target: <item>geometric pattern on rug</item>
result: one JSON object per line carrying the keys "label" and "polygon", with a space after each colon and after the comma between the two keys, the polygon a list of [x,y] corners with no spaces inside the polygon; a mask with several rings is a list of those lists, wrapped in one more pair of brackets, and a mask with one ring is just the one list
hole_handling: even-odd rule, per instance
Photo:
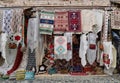
{"label": "geometric pattern on rug", "polygon": [[69,31],[73,31],[73,32],[77,31],[81,31],[81,15],[80,11],[69,11],[68,14],[69,27]]}
{"label": "geometric pattern on rug", "polygon": [[60,46],[56,49],[59,55],[63,54],[65,51],[64,47],[62,46]]}
{"label": "geometric pattern on rug", "polygon": [[54,53],[57,55],[62,55],[67,53],[67,38],[64,36],[55,36],[54,43]]}
{"label": "geometric pattern on rug", "polygon": [[57,37],[57,41],[59,44],[63,44],[65,41],[65,39],[63,37],[59,37],[58,39]]}

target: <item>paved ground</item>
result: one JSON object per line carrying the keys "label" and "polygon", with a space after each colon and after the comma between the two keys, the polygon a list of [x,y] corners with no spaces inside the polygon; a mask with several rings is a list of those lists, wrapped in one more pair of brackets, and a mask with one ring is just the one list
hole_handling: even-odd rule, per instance
{"label": "paved ground", "polygon": [[36,76],[36,79],[34,80],[27,80],[17,81],[13,80],[15,81],[5,80],[0,80],[0,83],[120,83],[120,75],[109,76],[103,75],[105,76],[75,76],[63,75],[65,76],[61,75],[54,75],[50,76],[52,75],[46,76],[48,75],[44,76],[46,75],[42,76],[44,75],[40,76]]}

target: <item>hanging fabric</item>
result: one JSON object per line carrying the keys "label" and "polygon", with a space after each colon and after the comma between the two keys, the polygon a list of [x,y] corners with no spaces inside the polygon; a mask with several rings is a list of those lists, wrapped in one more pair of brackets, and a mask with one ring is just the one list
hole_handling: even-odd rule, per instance
{"label": "hanging fabric", "polygon": [[27,59],[28,62],[27,63],[26,70],[30,70],[31,72],[32,68],[36,67],[36,63],[35,52],[35,48],[34,50],[28,49],[28,61]]}
{"label": "hanging fabric", "polygon": [[20,9],[16,8],[18,9],[13,9],[12,24],[11,22],[11,24],[13,33],[16,33],[21,26],[22,22],[22,19],[23,9]]}
{"label": "hanging fabric", "polygon": [[16,70],[25,70],[27,65],[28,55],[28,50],[27,48],[25,52],[21,51],[23,52],[23,57],[20,65],[18,69]]}
{"label": "hanging fabric", "polygon": [[63,59],[64,57],[65,54],[66,56],[67,52],[67,38],[64,36],[55,36],[54,43],[54,52],[55,56],[59,59]]}
{"label": "hanging fabric", "polygon": [[92,31],[93,25],[96,25],[97,26],[96,30],[97,28],[97,32],[101,31],[103,24],[103,19],[104,11],[100,10],[94,10],[96,9],[92,10],[81,10],[81,14],[82,28],[82,32],[87,32]]}
{"label": "hanging fabric", "polygon": [[0,10],[0,43],[1,41],[0,46],[0,62],[1,60],[0,65],[1,66],[4,64],[5,60],[2,55],[2,47],[3,49],[2,44],[2,35],[1,37],[2,31],[3,19],[3,10]]}
{"label": "hanging fabric", "polygon": [[88,63],[91,65],[95,62],[96,58],[96,54],[97,48],[96,41],[97,35],[94,33],[88,33],[88,44],[87,57]]}
{"label": "hanging fabric", "polygon": [[95,27],[96,26],[95,28],[97,33],[101,31],[102,29],[103,23],[104,11],[102,10],[94,10],[96,9],[92,10],[94,15],[94,18],[92,19],[96,20],[94,22]]}
{"label": "hanging fabric", "polygon": [[1,44],[2,50],[1,48],[2,56],[5,60],[6,64],[7,63],[6,58],[6,51],[7,39],[7,33],[2,33],[1,36]]}
{"label": "hanging fabric", "polygon": [[[39,12],[37,10],[35,14],[36,15],[36,18],[35,18],[36,20],[32,21],[35,22],[36,26],[34,27],[34,26],[32,28],[34,28],[34,38],[33,38],[34,40],[31,41],[34,41],[34,47],[35,47],[35,59],[36,59],[36,62],[35,63],[36,63],[36,73],[38,73],[39,70],[39,66],[42,65],[42,61],[44,56],[44,36],[39,33],[39,21],[40,19],[39,19]],[[33,23],[33,25],[35,24]],[[30,33],[28,32],[28,33]],[[31,36],[30,36],[31,37]],[[32,39],[32,38],[31,39]]]}
{"label": "hanging fabric", "polygon": [[38,18],[30,18],[28,24],[27,38],[27,43],[28,47],[27,45],[28,51],[28,60],[26,70],[32,70],[32,68],[35,68],[36,70],[36,59],[40,57],[36,57],[39,56],[39,55],[40,54],[36,55],[36,49],[38,51],[37,47],[38,49],[38,42],[39,40],[38,35],[39,37],[38,32]]}
{"label": "hanging fabric", "polygon": [[[3,19],[2,32],[5,32],[1,34],[1,39],[2,53],[3,58],[4,56],[5,62],[3,65],[4,66],[1,66],[0,70],[3,74],[7,74],[5,73],[10,70],[10,74],[11,73],[17,69],[17,65],[16,67],[12,67],[16,64],[15,62],[16,60],[14,59],[18,57],[16,56],[17,54],[17,47],[18,45],[21,41],[21,36],[19,31],[20,29],[20,27],[18,31],[17,31],[18,33],[12,34],[14,33],[13,28],[13,26],[12,26],[15,21],[13,21],[14,19],[13,20],[14,14],[15,9],[6,9],[4,10],[3,11]],[[1,69],[4,69],[2,72]],[[19,23],[21,24],[20,20]],[[19,64],[21,63],[16,63]],[[16,17],[17,19],[17,16]]]}
{"label": "hanging fabric", "polygon": [[3,10],[0,10],[0,31],[2,31],[3,21]]}
{"label": "hanging fabric", "polygon": [[104,21],[103,34],[102,40],[105,41],[107,41],[108,35],[108,23],[109,13],[106,11],[105,10]]}
{"label": "hanging fabric", "polygon": [[68,32],[64,33],[64,36],[67,37],[67,55],[65,55],[64,60],[65,58],[68,62],[71,58],[72,60],[72,53],[73,55],[72,50],[72,33]]}
{"label": "hanging fabric", "polygon": [[41,11],[40,14],[40,34],[45,34],[52,35],[53,30],[54,26],[54,12],[50,11]]}
{"label": "hanging fabric", "polygon": [[108,68],[104,68],[104,73],[108,74],[109,75],[113,75],[114,71],[116,67],[116,58],[117,52],[114,46],[112,44],[112,48],[113,60],[112,62],[109,66],[109,70]]}
{"label": "hanging fabric", "polygon": [[12,65],[14,62],[16,57],[17,51],[17,45],[14,39],[14,34],[10,34],[8,37],[7,41],[6,50],[6,60],[7,64]]}
{"label": "hanging fabric", "polygon": [[12,9],[8,10],[4,10],[3,13],[3,24],[2,31],[8,34],[13,33],[11,24],[12,24],[13,11]]}
{"label": "hanging fabric", "polygon": [[15,71],[20,65],[22,60],[23,54],[23,52],[21,52],[21,47],[22,47],[20,43],[18,46],[18,48],[16,58],[14,64],[11,69],[7,71],[7,75],[8,73],[9,75]]}
{"label": "hanging fabric", "polygon": [[112,13],[111,20],[112,21],[111,24],[112,29],[120,29],[120,10],[119,9],[115,9]]}
{"label": "hanging fabric", "polygon": [[55,18],[54,27],[54,31],[68,31],[68,12],[66,11],[56,11],[55,14]]}
{"label": "hanging fabric", "polygon": [[81,59],[81,63],[83,67],[87,64],[86,57],[86,55],[88,47],[88,43],[86,34],[82,34],[80,38],[80,43],[79,56]]}
{"label": "hanging fabric", "polygon": [[39,33],[38,41],[39,39],[38,47],[37,45],[36,52],[36,68],[38,73],[39,69],[39,66],[42,65],[43,57],[45,56],[44,49],[45,51],[44,42],[44,36],[40,34]]}
{"label": "hanging fabric", "polygon": [[94,25],[95,21],[94,20],[94,16],[93,11],[89,10],[81,10],[81,16],[82,28],[82,32],[87,32],[92,31],[92,26]]}
{"label": "hanging fabric", "polygon": [[33,49],[35,49],[37,45],[36,44],[37,40],[36,35],[38,38],[37,33],[38,29],[37,31],[38,27],[37,26],[37,18],[33,18],[29,19],[28,25],[27,38],[27,42],[28,48],[30,48],[32,53]]}
{"label": "hanging fabric", "polygon": [[[16,13],[14,12],[19,10],[20,9],[15,10],[17,9],[12,9],[13,14],[12,12],[13,15],[17,14],[21,14],[19,15],[17,17],[17,15],[14,17],[19,19],[14,19],[12,15],[12,18],[9,20],[12,20],[10,24],[11,28],[12,27],[11,31],[12,29],[12,33],[9,34],[7,38],[9,38],[7,40],[6,51],[6,55],[7,59],[6,57],[7,63],[7,64],[12,65],[14,62],[16,57],[17,51],[17,47],[21,41],[22,39],[21,34],[21,30],[20,32],[21,28],[20,25],[21,27],[21,19],[19,18],[22,18],[22,10],[21,8],[21,13],[20,12],[16,12]],[[17,28],[15,32],[14,33],[14,29],[12,28]],[[14,25],[15,26],[12,25],[13,23]],[[10,59],[12,60],[9,60]]]}
{"label": "hanging fabric", "polygon": [[112,45],[112,49],[113,57],[113,63],[112,61],[111,66],[112,68],[116,68],[117,58],[117,51],[114,45]]}
{"label": "hanging fabric", "polygon": [[73,47],[72,52],[73,53],[72,56],[71,62],[72,70],[73,73],[78,73],[83,71],[82,65],[81,64],[81,60],[79,56],[79,50],[80,42],[79,44],[80,40],[80,35],[78,34],[73,34],[72,37],[72,49]]}
{"label": "hanging fabric", "polygon": [[[103,48],[103,44],[101,44],[101,41],[99,41],[97,42],[97,59],[96,60],[98,63],[100,63],[100,66],[103,66],[105,64],[103,63],[103,57],[102,56],[103,56],[103,50],[104,48]],[[100,45],[101,45],[101,46]]]}
{"label": "hanging fabric", "polygon": [[69,25],[69,30],[67,31],[74,31],[72,32],[76,31],[74,32],[78,31],[77,32],[79,31],[80,33],[81,29],[81,11],[68,11],[68,19],[69,23],[68,21]]}
{"label": "hanging fabric", "polygon": [[112,46],[112,42],[111,41],[109,42],[103,42],[104,50],[103,57],[103,61],[106,68],[109,69],[110,67],[110,65],[113,61],[113,57]]}

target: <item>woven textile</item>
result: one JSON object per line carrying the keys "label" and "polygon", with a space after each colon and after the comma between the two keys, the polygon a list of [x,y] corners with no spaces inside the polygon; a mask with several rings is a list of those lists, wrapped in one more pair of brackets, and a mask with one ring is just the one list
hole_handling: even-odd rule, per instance
{"label": "woven textile", "polygon": [[18,70],[19,65],[20,66],[23,56],[23,52],[21,52],[21,45],[19,43],[18,48],[16,58],[14,64],[11,69],[7,71],[7,75],[8,73],[9,75],[15,71],[17,68]]}
{"label": "woven textile", "polygon": [[9,77],[9,80],[16,80],[16,72],[12,73]]}
{"label": "woven textile", "polygon": [[94,33],[89,33],[88,36],[88,43],[87,56],[88,63],[91,65],[95,62],[96,58],[96,52],[97,48],[96,45],[96,41],[97,35]]}
{"label": "woven textile", "polygon": [[3,15],[3,26],[2,31],[4,31],[4,32],[9,34],[13,32],[12,29],[12,25],[11,27],[12,22],[13,10],[4,10]]}
{"label": "woven textile", "polygon": [[81,60],[79,56],[79,50],[80,42],[79,44],[80,40],[80,35],[77,35],[73,34],[72,37],[72,44],[73,48],[72,52],[73,52],[71,63],[72,69],[73,69],[72,72],[81,72],[82,71]]}
{"label": "woven textile", "polygon": [[16,73],[16,80],[24,80],[25,76],[25,70],[18,70]]}
{"label": "woven textile", "polygon": [[87,63],[86,58],[86,54],[88,47],[88,43],[86,34],[82,34],[80,38],[80,43],[79,56],[81,59],[81,63],[84,67]]}
{"label": "woven textile", "polygon": [[39,43],[36,49],[35,50],[36,64],[36,68],[38,73],[38,69],[40,65],[42,65],[43,58],[45,54],[44,51],[45,50],[44,43],[45,42],[44,39],[44,35],[42,35],[40,34],[38,38],[39,39]]}
{"label": "woven textile", "polygon": [[65,58],[68,62],[71,58],[72,60],[72,33],[68,32],[63,35],[67,37],[67,55],[63,56],[65,57],[64,60]]}
{"label": "woven textile", "polygon": [[33,50],[34,49],[38,46],[36,44],[38,40],[38,36],[37,31],[38,31],[37,24],[37,18],[32,18],[30,19],[29,20],[28,25],[27,38],[27,44],[28,46],[31,50],[32,52]]}
{"label": "woven textile", "polygon": [[[2,33],[1,36],[1,45],[2,49],[1,47],[2,57],[6,60],[6,49],[7,39],[7,35],[8,37],[7,33]],[[6,62],[7,61],[5,61],[5,62]]]}
{"label": "woven textile", "polygon": [[92,31],[92,27],[94,24],[95,23],[93,17],[94,19],[94,15],[92,11],[90,10],[82,10],[81,12],[82,26],[82,32],[85,32]]}
{"label": "woven textile", "polygon": [[54,23],[54,12],[45,11],[41,11],[40,18],[40,34],[47,34],[51,35],[53,31]]}
{"label": "woven textile", "polygon": [[35,75],[34,76],[34,72],[32,71],[26,71],[25,75],[25,79],[28,80],[33,80]]}
{"label": "woven textile", "polygon": [[81,31],[81,15],[80,11],[69,11],[68,14],[69,27],[69,31]]}
{"label": "woven textile", "polygon": [[101,10],[81,10],[81,16],[82,24],[81,22],[82,26],[82,32],[87,32],[92,31],[93,25],[97,25],[97,32],[101,31],[103,23],[103,16],[104,12]]}
{"label": "woven textile", "polygon": [[36,63],[35,54],[35,48],[32,53],[30,48],[28,51],[28,60],[26,70],[32,70],[32,68],[36,67]]}
{"label": "woven textile", "polygon": [[103,29],[103,35],[102,39],[103,41],[107,41],[108,35],[108,20],[109,14],[106,10],[105,13],[105,18],[104,19],[105,25]]}
{"label": "woven textile", "polygon": [[111,67],[114,68],[116,68],[117,58],[117,51],[114,45],[112,45],[113,58],[113,62],[111,63]]}
{"label": "woven textile", "polygon": [[63,58],[61,55],[67,54],[67,38],[64,36],[55,36],[54,43],[55,47],[54,45],[54,53],[59,56],[56,56],[61,59],[62,58]]}
{"label": "woven textile", "polygon": [[60,12],[55,12],[55,18],[54,31],[67,31],[68,29],[68,12],[64,12],[66,11],[62,12],[58,11]]}
{"label": "woven textile", "polygon": [[11,23],[13,33],[16,33],[19,29],[21,27],[22,17],[23,10],[21,9],[20,9],[16,8],[18,9],[13,9],[13,14],[12,21],[12,25]]}
{"label": "woven textile", "polygon": [[104,53],[102,57],[103,57],[103,61],[106,68],[109,69],[110,67],[110,65],[113,61],[113,55],[112,46],[112,42],[111,41],[109,42],[103,42],[104,49]]}
{"label": "woven textile", "polygon": [[16,58],[17,52],[17,48],[13,49],[8,48],[8,44],[6,47],[7,47],[6,50],[6,61],[9,66],[14,64]]}
{"label": "woven textile", "polygon": [[115,29],[113,28],[118,29],[120,29],[120,10],[114,10],[112,13],[112,20],[111,18],[112,22],[111,21],[112,24],[112,28]]}
{"label": "woven textile", "polygon": [[0,31],[2,31],[3,21],[3,10],[0,10]]}

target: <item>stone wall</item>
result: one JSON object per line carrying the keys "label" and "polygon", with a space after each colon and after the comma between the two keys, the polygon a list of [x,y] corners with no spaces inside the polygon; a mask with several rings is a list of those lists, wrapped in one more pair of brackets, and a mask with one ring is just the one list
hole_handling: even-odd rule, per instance
{"label": "stone wall", "polygon": [[74,6],[109,6],[110,4],[110,0],[0,0],[0,5],[7,6],[41,6],[39,5],[44,6],[49,6],[47,5],[52,6],[62,6],[60,5],[65,6],[69,6],[67,5]]}

